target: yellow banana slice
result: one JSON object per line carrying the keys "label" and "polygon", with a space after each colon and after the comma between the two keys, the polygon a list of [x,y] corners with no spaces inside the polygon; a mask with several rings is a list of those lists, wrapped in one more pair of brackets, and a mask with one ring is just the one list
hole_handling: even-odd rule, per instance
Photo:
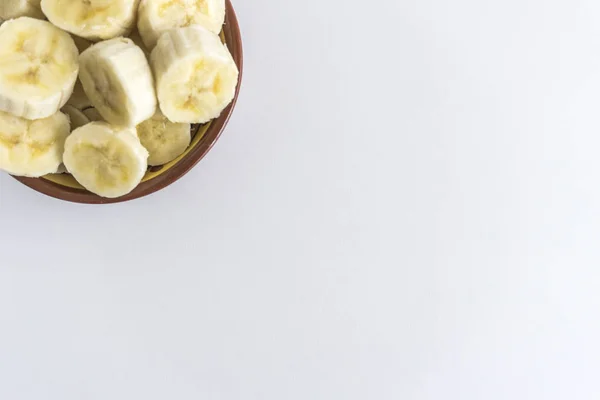
{"label": "yellow banana slice", "polygon": [[67,104],[60,110],[69,117],[70,123],[70,130],[72,131],[90,122],[90,120],[83,112],[72,106]]}
{"label": "yellow banana slice", "polygon": [[128,126],[134,126],[154,115],[156,108],[156,98],[152,73],[143,51],[128,38],[118,38],[98,43],[84,51],[80,57],[80,79],[84,90],[93,105],[105,120],[115,125]]}
{"label": "yellow banana slice", "polygon": [[139,0],[41,0],[41,7],[48,20],[57,26],[73,34],[94,41],[108,39],[127,34],[135,24],[136,13]]}
{"label": "yellow banana slice", "polygon": [[4,22],[0,27],[0,110],[29,119],[41,119],[54,114],[66,103],[72,93],[79,69],[77,48],[69,35],[46,21],[25,17],[21,17]]}
{"label": "yellow banana slice", "polygon": [[161,111],[171,122],[204,123],[218,116],[234,97],[239,75],[237,66],[228,50],[221,42],[217,35],[199,26],[189,26],[191,27],[174,29],[163,34],[151,54],[150,58],[156,81],[156,88]]}
{"label": "yellow banana slice", "polygon": [[70,133],[68,116],[59,112],[49,117],[32,121],[6,113],[0,111],[0,169],[4,170],[13,175],[33,177],[37,177],[56,172],[62,161],[62,157],[65,140]]}
{"label": "yellow banana slice", "polygon": [[185,27],[193,25],[200,25],[216,34],[220,33],[225,17],[225,0],[141,0],[139,8],[138,24],[138,29],[148,49],[153,49],[162,33],[175,28]]}
{"label": "yellow banana slice", "polygon": [[148,165],[154,166],[165,164],[173,160],[183,153],[190,144],[191,140],[191,125],[187,123],[176,123],[170,122],[162,113],[157,112],[152,118],[143,122],[137,126],[137,133],[142,145],[149,151]]}
{"label": "yellow banana slice", "polygon": [[12,19],[24,16],[40,19],[46,19],[41,9],[40,0],[2,0],[0,3],[0,18],[6,20]]}
{"label": "yellow banana slice", "polygon": [[104,122],[92,122],[73,131],[66,141],[63,159],[67,169],[81,185],[90,191],[104,197],[111,198],[119,197],[128,193],[138,185],[146,172],[148,153],[141,144],[136,134],[135,128],[116,127]]}

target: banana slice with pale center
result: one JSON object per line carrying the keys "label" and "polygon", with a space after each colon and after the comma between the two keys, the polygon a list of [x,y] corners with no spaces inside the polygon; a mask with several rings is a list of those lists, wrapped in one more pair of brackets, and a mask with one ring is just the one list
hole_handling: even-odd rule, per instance
{"label": "banana slice with pale center", "polygon": [[41,7],[48,20],[60,28],[83,38],[96,41],[114,38],[128,33],[134,25],[139,0],[41,0]]}
{"label": "banana slice with pale center", "polygon": [[65,140],[70,132],[68,117],[59,112],[49,117],[32,121],[27,119],[21,118],[5,112],[0,112],[0,169],[13,175],[33,177],[37,177],[56,172],[61,163]]}
{"label": "banana slice with pale center", "polygon": [[67,104],[60,110],[64,113],[69,117],[70,123],[70,127],[71,131],[72,131],[92,121],[83,113],[83,112],[76,108],[72,106]]}
{"label": "banana slice with pale center", "polygon": [[0,18],[4,20],[12,19],[24,16],[40,19],[46,19],[41,9],[40,0],[0,0]]}
{"label": "banana slice with pale center", "polygon": [[82,53],[80,57],[80,80],[87,97],[105,120],[115,125],[134,126],[154,115],[157,103],[152,74],[145,55],[142,50],[127,38],[117,38],[95,44]]}
{"label": "banana slice with pale center", "polygon": [[78,52],[71,36],[46,21],[25,17],[21,17],[4,22],[0,27],[0,110],[29,119],[41,119],[54,114],[65,104],[71,95],[79,71]]}
{"label": "banana slice with pale center", "polygon": [[187,123],[174,123],[170,121],[161,113],[157,112],[152,118],[145,121],[137,126],[137,133],[142,145],[149,151],[148,165],[154,166],[163,165],[175,159],[183,153],[190,144],[191,140],[191,125]]}
{"label": "banana slice with pale center", "polygon": [[138,13],[138,29],[142,38],[148,49],[153,49],[162,33],[175,28],[186,27],[193,25],[198,25],[202,26],[216,34],[220,33],[225,17],[225,0],[141,0]]}
{"label": "banana slice with pale center", "polygon": [[132,191],[141,181],[147,169],[148,152],[141,144],[137,136],[135,127],[117,127],[104,122],[92,122],[73,131],[66,141],[63,161],[67,169],[81,185],[91,192],[103,197],[114,198],[122,196]]}
{"label": "banana slice with pale center", "polygon": [[156,80],[156,89],[161,111],[171,122],[204,123],[218,116],[233,99],[238,81],[238,69],[229,51],[217,35],[199,26],[190,27],[171,30],[163,34],[151,54],[151,64]]}

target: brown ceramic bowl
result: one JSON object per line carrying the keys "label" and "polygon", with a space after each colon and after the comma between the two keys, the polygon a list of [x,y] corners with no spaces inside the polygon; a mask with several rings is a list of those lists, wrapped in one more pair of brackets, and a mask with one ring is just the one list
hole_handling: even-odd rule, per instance
{"label": "brown ceramic bowl", "polygon": [[86,190],[69,174],[54,174],[38,178],[14,177],[20,182],[39,192],[55,198],[72,202],[92,204],[104,204],[128,201],[148,195],[164,188],[179,179],[188,172],[205,156],[215,143],[224,129],[233,111],[238,97],[242,79],[243,61],[242,42],[238,22],[230,0],[226,0],[226,18],[221,37],[227,45],[239,69],[239,80],[234,99],[218,118],[206,124],[192,126],[192,140],[191,144],[184,154],[172,162],[163,166],[149,168],[141,183],[130,194],[114,199],[109,199],[98,196]]}

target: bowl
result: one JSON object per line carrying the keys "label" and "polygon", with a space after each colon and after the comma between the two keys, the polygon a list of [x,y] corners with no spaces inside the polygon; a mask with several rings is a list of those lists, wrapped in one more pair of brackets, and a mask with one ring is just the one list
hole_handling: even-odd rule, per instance
{"label": "bowl", "polygon": [[192,169],[211,149],[222,133],[234,109],[238,97],[242,79],[243,61],[242,41],[238,22],[230,0],[226,0],[226,15],[225,22],[221,35],[222,40],[226,43],[239,69],[239,79],[234,99],[230,105],[223,111],[219,117],[205,124],[199,125],[192,125],[192,140],[190,145],[182,155],[173,161],[162,166],[149,167],[141,183],[130,193],[121,197],[112,199],[101,197],[86,190],[69,174],[52,174],[39,178],[13,177],[23,184],[43,194],[59,199],[71,202],[90,204],[103,204],[123,202],[136,199],[153,193],[166,187],[179,179]]}

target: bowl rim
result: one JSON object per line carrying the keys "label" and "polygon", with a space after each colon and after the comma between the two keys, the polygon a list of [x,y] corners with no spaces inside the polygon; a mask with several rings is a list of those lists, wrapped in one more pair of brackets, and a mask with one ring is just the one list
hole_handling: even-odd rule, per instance
{"label": "bowl rim", "polygon": [[236,14],[230,0],[226,0],[226,16],[223,31],[226,43],[238,67],[239,73],[238,82],[233,100],[223,111],[219,117],[213,120],[211,124],[197,145],[181,160],[166,171],[155,177],[139,184],[133,191],[126,195],[116,198],[104,198],[85,190],[67,187],[43,178],[33,178],[13,176],[18,181],[36,191],[51,197],[69,202],[87,204],[108,204],[124,202],[144,197],[163,189],[177,181],[189,172],[193,167],[199,163],[218,141],[230,118],[237,102],[242,82],[243,68],[243,49],[240,29]]}

